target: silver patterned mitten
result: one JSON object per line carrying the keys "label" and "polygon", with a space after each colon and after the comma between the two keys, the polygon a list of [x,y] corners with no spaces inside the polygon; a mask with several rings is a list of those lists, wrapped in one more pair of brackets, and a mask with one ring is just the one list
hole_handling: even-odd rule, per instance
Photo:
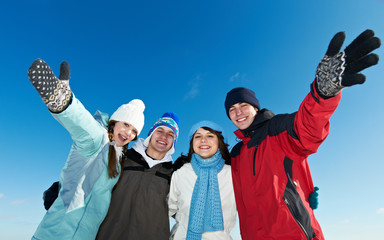
{"label": "silver patterned mitten", "polygon": [[38,92],[40,96],[51,112],[55,113],[59,113],[65,110],[71,102],[72,98],[72,94],[71,90],[69,86],[69,80],[70,70],[69,66],[67,62],[62,62],[60,68],[60,73],[59,78],[56,77],[51,69],[47,63],[40,59],[36,59],[32,64],[28,71],[28,77],[30,81],[35,88]]}
{"label": "silver patterned mitten", "polygon": [[326,99],[337,95],[343,88],[357,84],[361,84],[365,82],[366,76],[358,72],[377,64],[379,59],[378,55],[370,52],[380,47],[381,43],[379,38],[375,37],[373,30],[367,30],[362,33],[348,46],[343,51],[339,52],[345,39],[345,32],[339,32],[334,36],[329,45],[326,54],[320,62],[317,68],[315,84],[316,89],[320,96]]}

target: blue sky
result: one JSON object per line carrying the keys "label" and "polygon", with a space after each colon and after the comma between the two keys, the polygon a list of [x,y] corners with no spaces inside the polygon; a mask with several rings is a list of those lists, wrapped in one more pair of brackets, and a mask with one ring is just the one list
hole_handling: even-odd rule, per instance
{"label": "blue sky", "polygon": [[[358,1],[354,0],[292,1],[146,1],[37,1],[9,1],[0,8],[1,33],[0,44],[1,59],[0,118],[1,147],[0,168],[0,239],[15,240],[30,239],[45,212],[42,201],[42,192],[58,179],[71,145],[69,134],[53,119],[27,78],[27,70],[35,58],[46,60],[58,76],[61,61],[66,60],[71,66],[70,87],[91,113],[100,110],[111,114],[122,104],[134,98],[141,98],[146,105],[144,128],[140,136],[145,137],[153,122],[167,111],[175,111],[180,117],[180,137],[176,147],[175,157],[188,150],[187,134],[193,124],[201,120],[215,121],[224,128],[232,146],[236,143],[233,132],[235,128],[225,114],[224,101],[226,93],[234,87],[243,86],[254,90],[263,108],[267,108],[277,113],[295,112],[308,91],[318,63],[325,53],[330,40],[337,31],[345,31],[347,36],[344,47],[365,29],[371,28],[384,40],[384,0]],[[320,189],[320,206],[315,212],[327,240],[381,239],[384,234],[384,193],[380,188],[384,182],[382,148],[384,141],[383,117],[384,67],[383,60],[376,66],[365,71],[367,83],[344,90],[340,105],[331,119],[331,131],[327,139],[309,160],[314,182]],[[240,239],[237,227],[233,232],[234,239]],[[383,58],[383,48],[374,51]]]}

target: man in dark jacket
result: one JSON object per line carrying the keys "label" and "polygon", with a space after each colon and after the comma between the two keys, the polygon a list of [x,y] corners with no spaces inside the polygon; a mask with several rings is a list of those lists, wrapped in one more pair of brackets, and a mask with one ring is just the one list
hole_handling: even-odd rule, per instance
{"label": "man in dark jacket", "polygon": [[343,51],[339,52],[346,36],[343,32],[336,34],[330,43],[326,54],[318,66],[315,80],[311,85],[311,89],[296,113],[274,115],[270,110],[260,108],[260,104],[253,91],[246,88],[235,88],[228,92],[225,101],[225,107],[227,115],[238,129],[235,134],[241,141],[231,150],[231,158],[232,175],[236,201],[239,216],[241,236],[243,240],[276,239],[294,239],[298,240],[319,239],[324,239],[322,231],[307,200],[310,193],[314,191],[312,179],[307,159],[309,155],[316,152],[319,146],[325,139],[329,132],[329,119],[336,109],[341,98],[341,90],[345,87],[364,83],[366,77],[358,72],[378,63],[378,55],[369,53],[380,46],[380,39],[374,36],[374,31],[367,30],[361,34]]}
{"label": "man in dark jacket", "polygon": [[173,171],[172,156],[179,132],[178,126],[179,120],[176,114],[167,112],[152,126],[146,139],[140,138],[127,153],[124,161],[122,174],[112,193],[111,204],[106,217],[101,225],[96,239],[105,240],[135,239],[158,240],[167,240],[170,235],[168,208],[166,198],[169,192],[169,184]]}

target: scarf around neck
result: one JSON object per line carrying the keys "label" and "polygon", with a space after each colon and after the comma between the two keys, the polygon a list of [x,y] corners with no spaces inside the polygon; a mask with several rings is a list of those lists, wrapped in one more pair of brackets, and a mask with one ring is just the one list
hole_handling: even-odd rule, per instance
{"label": "scarf around neck", "polygon": [[204,159],[195,153],[192,155],[191,164],[194,171],[198,177],[197,178],[192,195],[187,235],[187,240],[196,240],[201,238],[203,232],[210,232],[224,230],[221,202],[218,181],[217,175],[222,169],[224,165],[224,160],[218,150],[217,153],[210,158]]}

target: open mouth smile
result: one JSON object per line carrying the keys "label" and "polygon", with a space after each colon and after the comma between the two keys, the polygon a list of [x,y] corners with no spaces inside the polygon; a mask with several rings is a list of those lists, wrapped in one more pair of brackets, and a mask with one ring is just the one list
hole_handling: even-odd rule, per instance
{"label": "open mouth smile", "polygon": [[124,142],[129,138],[125,136],[124,136],[120,134],[118,135],[121,141]]}
{"label": "open mouth smile", "polygon": [[248,117],[244,117],[236,120],[238,122],[242,122],[246,120],[247,118]]}
{"label": "open mouth smile", "polygon": [[165,145],[167,145],[167,143],[163,141],[160,140],[156,141],[160,144]]}
{"label": "open mouth smile", "polygon": [[199,149],[206,150],[210,149],[210,146],[200,146]]}

